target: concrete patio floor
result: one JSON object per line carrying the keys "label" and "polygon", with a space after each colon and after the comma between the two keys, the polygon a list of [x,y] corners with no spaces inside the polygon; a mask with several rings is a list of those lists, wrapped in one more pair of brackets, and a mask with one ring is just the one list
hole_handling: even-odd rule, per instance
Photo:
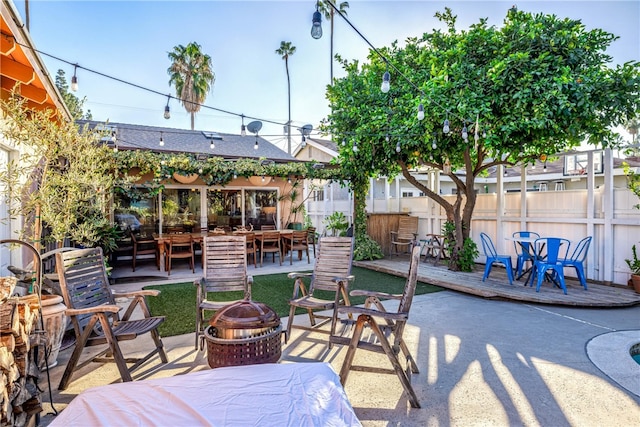
{"label": "concrete patio floor", "polygon": [[[640,342],[640,306],[617,308],[577,308],[485,299],[452,291],[444,291],[433,294],[416,296],[405,337],[421,371],[412,376],[412,384],[423,407],[412,410],[397,378],[393,375],[351,372],[345,390],[358,417],[365,426],[511,426],[516,425],[571,426],[640,425],[640,368],[629,355],[629,343]],[[195,351],[193,334],[163,338],[170,362],[163,366],[156,357],[133,374],[135,380],[173,376],[208,368],[205,351]],[[58,365],[50,370],[54,407],[60,412],[78,394],[89,387],[121,381],[114,365],[91,364],[75,374],[67,390],[59,392],[56,388],[72,349],[60,353]],[[328,361],[338,373],[346,350],[338,345],[328,349],[327,335],[294,330],[288,344],[284,345],[281,363]],[[390,367],[385,356],[358,350],[356,364]],[[145,337],[122,345],[125,354],[152,342]],[[45,402],[40,425],[46,425],[52,420],[51,405]],[[304,270],[310,268],[305,260],[291,268],[287,262],[282,271]],[[143,286],[147,283],[124,283],[113,287],[124,290]],[[49,401],[46,378],[43,374],[43,400]],[[268,270],[250,267],[252,274]],[[297,323],[306,321],[307,315],[301,315]],[[172,271],[171,282],[176,282],[177,274]]]}

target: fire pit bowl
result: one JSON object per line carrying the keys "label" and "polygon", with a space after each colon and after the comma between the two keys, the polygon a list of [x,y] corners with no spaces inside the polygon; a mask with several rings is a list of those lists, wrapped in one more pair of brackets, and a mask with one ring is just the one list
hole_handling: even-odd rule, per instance
{"label": "fire pit bowl", "polygon": [[204,330],[204,336],[207,342],[207,349],[208,363],[211,368],[277,362],[281,355],[281,334],[282,330],[279,317],[271,308],[262,303],[250,301],[241,301],[221,308],[210,321],[210,325]]}

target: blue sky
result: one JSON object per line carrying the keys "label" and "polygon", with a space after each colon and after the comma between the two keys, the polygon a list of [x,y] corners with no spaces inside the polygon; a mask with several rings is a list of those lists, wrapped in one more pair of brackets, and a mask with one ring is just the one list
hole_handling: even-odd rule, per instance
{"label": "blue sky", "polygon": [[[294,129],[308,123],[316,127],[329,110],[324,95],[329,79],[329,23],[323,21],[324,36],[317,41],[310,37],[311,18],[315,8],[315,1],[74,1],[30,0],[30,33],[38,50],[72,63],[165,94],[176,94],[168,84],[168,53],[175,45],[196,41],[212,59],[217,80],[204,105],[235,113],[281,123],[287,122],[287,87],[284,61],[275,52],[281,41],[290,41],[297,49],[289,60],[292,96],[292,120]],[[439,28],[439,22],[432,16],[448,5],[458,17],[458,28],[466,28],[485,16],[492,25],[500,25],[513,3],[521,10],[548,13],[581,20],[588,29],[601,28],[620,37],[608,52],[617,63],[640,59],[640,2],[636,0],[614,1],[447,1],[367,1],[351,0],[348,19],[376,48]],[[87,98],[86,107],[92,111],[95,120],[190,129],[190,117],[175,99],[171,101],[171,120],[164,120],[163,111],[168,98],[78,69],[79,90],[75,95]],[[334,35],[334,50],[346,59],[366,59],[369,47],[346,22],[336,16]],[[196,115],[196,129],[222,132],[239,133],[241,121],[240,117],[204,108]],[[260,133],[286,150],[286,141],[282,126],[265,122]],[[52,76],[60,69],[65,70],[69,82],[74,66],[41,54]],[[24,0],[14,0],[17,7],[24,17]],[[300,142],[300,134],[293,130],[293,147]],[[335,63],[334,74],[339,77],[343,71]]]}

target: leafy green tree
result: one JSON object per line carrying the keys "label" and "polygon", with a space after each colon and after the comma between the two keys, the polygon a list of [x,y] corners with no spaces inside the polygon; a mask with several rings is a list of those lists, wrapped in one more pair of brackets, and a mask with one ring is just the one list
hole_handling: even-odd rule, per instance
{"label": "leafy green tree", "polygon": [[168,58],[173,62],[167,71],[170,76],[169,85],[174,85],[176,90],[176,95],[181,101],[186,111],[190,113],[191,117],[191,130],[195,129],[195,113],[199,112],[207,96],[215,81],[215,75],[213,71],[212,61],[210,56],[201,52],[201,48],[199,44],[192,42],[185,46],[181,45],[175,46],[172,52],[168,52]]}
{"label": "leafy green tree", "polygon": [[81,100],[69,91],[69,86],[66,79],[65,73],[62,69],[58,69],[55,80],[55,84],[62,97],[74,120],[83,119],[92,120],[92,114],[90,110],[85,113],[83,109],[86,98],[84,96]]}
{"label": "leafy green tree", "polygon": [[[319,10],[323,16],[330,21],[330,81],[333,85],[333,75],[334,53],[334,17],[335,11],[333,7],[326,1],[318,1]],[[347,9],[349,8],[349,4],[346,0],[336,5],[339,11],[342,15],[347,16]]]}
{"label": "leafy green tree", "polygon": [[114,248],[116,237],[108,215],[112,188],[118,179],[115,173],[115,163],[112,150],[105,145],[95,143],[103,135],[86,129],[82,133],[73,122],[55,120],[50,110],[40,111],[28,109],[21,97],[11,97],[0,102],[0,106],[6,117],[2,131],[3,135],[19,149],[20,157],[10,160],[0,171],[0,186],[3,190],[3,196],[9,207],[10,218],[0,218],[0,222],[15,218],[25,222],[19,237],[30,241],[41,242],[41,224],[49,229],[51,240],[60,244],[68,237],[72,242],[89,246],[101,245],[106,252]]}
{"label": "leafy green tree", "polygon": [[[540,156],[564,151],[585,142],[610,147],[619,140],[612,129],[637,115],[639,109],[640,63],[631,62],[613,67],[605,50],[617,37],[600,29],[587,31],[580,21],[510,9],[501,28],[489,26],[484,18],[464,32],[455,28],[456,18],[448,8],[435,16],[447,25],[445,31],[435,30],[418,38],[409,38],[402,49],[395,43],[379,51],[389,60],[388,65],[374,52],[370,53],[368,63],[340,60],[348,75],[327,88],[332,113],[322,128],[339,141],[349,142],[340,145],[339,161],[345,174],[358,182],[378,174],[393,176],[399,173],[444,209],[448,220],[456,225],[449,269],[459,270],[459,254],[469,233],[476,197],[474,186],[475,178],[487,173],[488,168],[498,165],[528,164]],[[451,178],[457,189],[457,197],[451,202],[416,180],[409,171],[419,168],[437,170]],[[392,75],[391,89],[387,94],[380,91],[381,76],[387,69]],[[417,120],[416,114],[421,103],[424,111],[424,120]],[[449,126],[448,132],[443,131],[445,120]]]}
{"label": "leafy green tree", "polygon": [[291,44],[291,42],[285,41],[281,41],[280,47],[274,52],[279,55],[280,55],[285,62],[285,66],[287,79],[288,97],[288,119],[287,123],[288,147],[288,154],[291,154],[291,102],[290,81],[290,77],[288,65],[288,60],[291,55],[295,53],[296,47]]}

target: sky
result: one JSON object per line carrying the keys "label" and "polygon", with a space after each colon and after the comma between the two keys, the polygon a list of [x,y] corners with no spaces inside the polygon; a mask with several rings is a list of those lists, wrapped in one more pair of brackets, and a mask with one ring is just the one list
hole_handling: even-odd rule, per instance
{"label": "sky", "polygon": [[[263,1],[77,1],[29,0],[30,35],[52,77],[62,68],[69,83],[76,63],[79,90],[74,94],[80,98],[86,97],[85,109],[90,109],[94,120],[190,129],[190,116],[175,98],[170,101],[171,117],[168,121],[162,117],[168,94],[175,96],[175,89],[169,85],[168,54],[176,46],[195,42],[211,57],[216,78],[213,87],[204,104],[215,109],[204,108],[196,115],[195,129],[238,134],[241,126],[241,115],[246,115],[245,124],[257,119],[264,122],[259,134],[286,150],[287,140],[283,125],[288,121],[287,84],[284,59],[275,53],[282,41],[289,41],[297,49],[290,58],[292,141],[293,150],[301,141],[300,127],[310,123],[315,130],[330,111],[324,93],[330,78],[330,25],[323,19],[323,37],[317,40],[310,37],[311,19],[316,6],[313,0]],[[350,0],[346,17],[374,47],[379,48],[443,27],[433,15],[448,5],[458,17],[457,28],[464,29],[486,17],[490,25],[500,26],[512,5],[529,12],[554,14],[562,18],[580,19],[587,29],[599,28],[619,36],[608,52],[617,63],[640,59],[640,0],[601,1],[434,1]],[[341,18],[336,16],[334,26],[334,52],[349,60],[366,61],[370,46]],[[25,21],[25,0],[13,0]],[[344,75],[340,66],[334,62],[334,77]]]}

